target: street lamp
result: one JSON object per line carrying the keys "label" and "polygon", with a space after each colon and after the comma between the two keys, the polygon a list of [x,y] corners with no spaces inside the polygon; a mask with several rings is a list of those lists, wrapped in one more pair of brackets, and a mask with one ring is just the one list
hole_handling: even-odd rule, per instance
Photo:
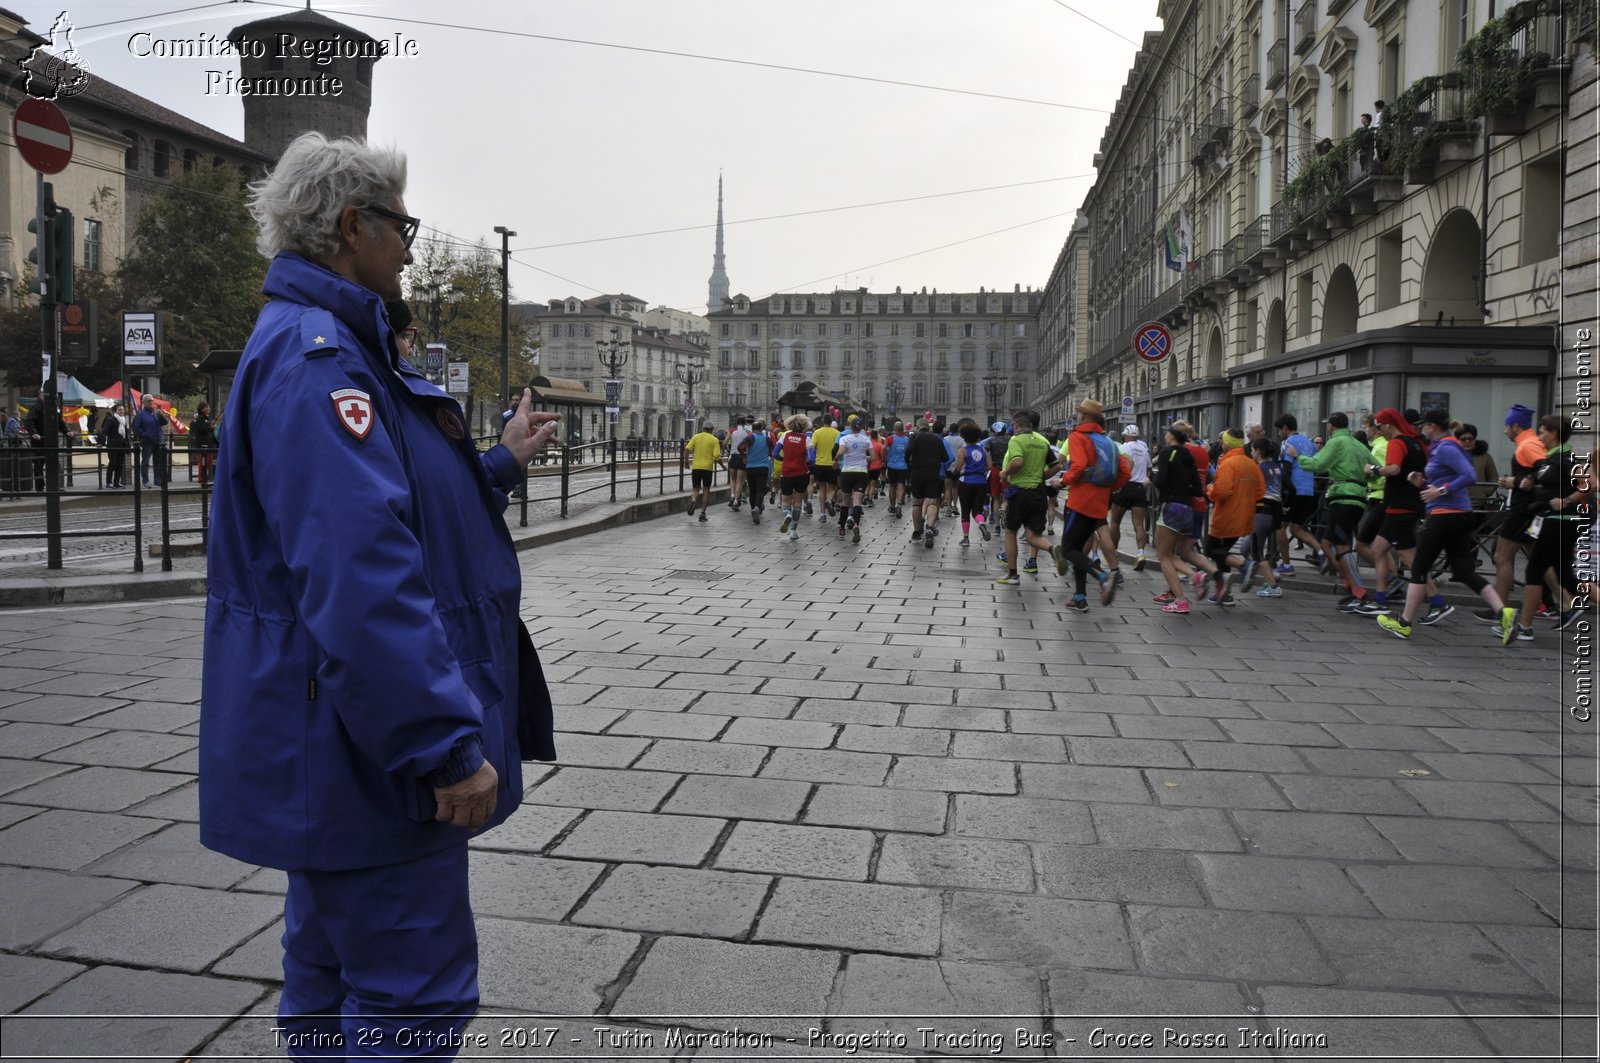
{"label": "street lamp", "polygon": [[612,467],[612,501],[615,501],[615,469],[617,457],[617,427],[620,411],[622,391],[621,371],[627,362],[631,346],[620,339],[619,327],[613,325],[609,331],[610,339],[596,341],[595,345],[597,361],[607,370],[606,391],[606,404],[610,422],[610,460]]}
{"label": "street lamp", "polygon": [[989,419],[991,423],[997,420],[1000,401],[1004,394],[1006,386],[1006,381],[1003,377],[996,375],[990,375],[984,378],[984,388],[988,403]]}
{"label": "street lamp", "polygon": [[[434,276],[424,288],[428,300],[425,309],[425,318],[431,338],[430,342],[439,343],[443,342],[443,330],[457,317],[464,294],[462,291]],[[448,305],[448,314],[444,312]]]}
{"label": "street lamp", "polygon": [[509,238],[518,234],[503,226],[495,226],[493,231],[502,236],[501,273],[501,348],[500,352],[501,384],[500,394],[509,398],[509,317],[508,284]]}
{"label": "street lamp", "polygon": [[899,404],[904,392],[903,386],[899,380],[888,382],[886,391],[889,407],[889,413],[892,419],[897,417]]}
{"label": "street lamp", "polygon": [[691,411],[694,411],[693,391],[696,384],[704,382],[709,374],[709,369],[698,369],[685,363],[680,362],[675,365],[675,374],[680,383],[685,384],[687,389],[685,404],[685,434],[688,434],[688,428],[691,421],[695,419]]}

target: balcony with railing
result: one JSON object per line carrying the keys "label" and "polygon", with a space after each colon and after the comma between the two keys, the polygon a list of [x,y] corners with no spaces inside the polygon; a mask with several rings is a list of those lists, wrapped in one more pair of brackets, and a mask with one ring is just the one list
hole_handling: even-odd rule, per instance
{"label": "balcony with railing", "polygon": [[1294,54],[1298,57],[1308,53],[1315,42],[1318,0],[1304,0],[1294,14],[1293,25]]}
{"label": "balcony with railing", "polygon": [[1560,4],[1555,0],[1531,0],[1511,6],[1502,18],[1489,20],[1457,53],[1457,67],[1465,94],[1464,104],[1468,117],[1482,119],[1491,135],[1514,135],[1527,131],[1530,105],[1543,109],[1562,106],[1565,95],[1561,68],[1563,56]]}
{"label": "balcony with railing", "polygon": [[1240,104],[1241,116],[1247,120],[1259,112],[1259,100],[1262,92],[1261,85],[1261,76],[1259,72],[1253,72],[1244,81],[1240,97]]}
{"label": "balcony with railing", "polygon": [[1287,43],[1281,39],[1274,42],[1269,48],[1267,54],[1267,74],[1266,85],[1269,90],[1277,88],[1286,80],[1289,68]]}

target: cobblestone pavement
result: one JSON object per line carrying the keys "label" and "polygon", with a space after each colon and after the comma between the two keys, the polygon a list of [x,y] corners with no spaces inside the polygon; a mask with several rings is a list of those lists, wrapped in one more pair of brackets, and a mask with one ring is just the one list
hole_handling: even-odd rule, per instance
{"label": "cobblestone pavement", "polygon": [[[720,506],[707,525],[674,516],[525,553],[526,612],[557,699],[559,766],[529,766],[527,803],[505,826],[473,842],[484,1008],[462,1057],[839,1055],[853,1046],[920,1056],[1145,1057],[1594,1055],[1596,730],[1567,716],[1556,632],[1504,648],[1465,609],[1404,643],[1291,583],[1285,598],[1168,617],[1149,601],[1157,577],[1131,571],[1119,601],[1083,616],[1063,610],[1064,584],[1050,571],[1015,588],[995,585],[994,543],[910,545],[908,526],[872,509],[859,547],[813,517],[797,544]],[[197,846],[195,781],[202,604],[195,600],[0,612],[0,1007],[5,1057],[271,1058],[284,876],[208,853]]]}

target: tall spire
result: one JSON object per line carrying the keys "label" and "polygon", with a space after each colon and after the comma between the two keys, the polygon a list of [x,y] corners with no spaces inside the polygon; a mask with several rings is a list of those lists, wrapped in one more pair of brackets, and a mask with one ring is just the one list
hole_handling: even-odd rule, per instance
{"label": "tall spire", "polygon": [[729,305],[729,283],[725,267],[723,213],[723,185],[722,176],[719,171],[717,205],[717,216],[713,270],[709,279],[708,312],[724,309]]}

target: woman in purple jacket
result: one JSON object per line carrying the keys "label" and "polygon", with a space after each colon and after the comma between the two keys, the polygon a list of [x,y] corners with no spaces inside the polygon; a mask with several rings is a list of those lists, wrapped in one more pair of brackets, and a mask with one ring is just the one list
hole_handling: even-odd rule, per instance
{"label": "woman in purple jacket", "polygon": [[[1376,617],[1379,625],[1401,639],[1410,638],[1413,620],[1425,600],[1428,575],[1440,554],[1448,556],[1453,578],[1477,592],[1500,616],[1499,631],[1503,645],[1509,642],[1514,632],[1516,610],[1506,607],[1493,586],[1474,572],[1472,533],[1476,523],[1468,491],[1476,479],[1471,458],[1452,433],[1453,425],[1445,411],[1432,409],[1424,413],[1420,429],[1428,445],[1428,460],[1423,473],[1412,473],[1411,482],[1419,488],[1427,515],[1419,535],[1402,616],[1398,620],[1385,613]],[[1454,610],[1436,593],[1426,622],[1431,623]]]}

